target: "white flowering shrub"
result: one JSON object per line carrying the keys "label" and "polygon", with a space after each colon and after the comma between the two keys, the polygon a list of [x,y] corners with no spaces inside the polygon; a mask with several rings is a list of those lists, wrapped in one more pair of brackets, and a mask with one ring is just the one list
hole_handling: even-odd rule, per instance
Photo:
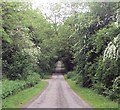
{"label": "white flowering shrub", "polygon": [[107,58],[118,60],[118,59],[120,56],[120,33],[118,36],[114,38],[113,42],[110,42],[104,52],[103,60],[105,60]]}

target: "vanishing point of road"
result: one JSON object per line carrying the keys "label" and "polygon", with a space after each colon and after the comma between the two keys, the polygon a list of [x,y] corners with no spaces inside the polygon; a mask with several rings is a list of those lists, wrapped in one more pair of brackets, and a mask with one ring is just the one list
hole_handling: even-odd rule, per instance
{"label": "vanishing point of road", "polygon": [[[91,108],[91,106],[89,105],[82,99],[73,91],[65,80],[63,75],[61,74],[59,74],[55,73],[57,74],[53,74],[51,79],[47,81],[49,82],[47,83],[49,83],[46,89],[32,102],[26,107],[28,108]],[[60,68],[61,64],[59,63],[56,68]]]}

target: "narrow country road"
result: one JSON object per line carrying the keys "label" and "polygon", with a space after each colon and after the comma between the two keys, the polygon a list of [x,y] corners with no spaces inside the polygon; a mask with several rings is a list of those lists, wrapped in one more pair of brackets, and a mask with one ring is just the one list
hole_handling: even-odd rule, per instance
{"label": "narrow country road", "polygon": [[[54,74],[53,74],[51,79],[49,80],[49,84],[48,86],[41,94],[37,99],[27,106],[27,108],[91,108],[88,104],[83,101],[80,97],[76,95],[65,80],[63,75],[61,74],[56,74],[58,73]],[[57,64],[57,68],[59,67]]]}
{"label": "narrow country road", "polygon": [[57,74],[53,74],[52,78],[53,79],[49,80],[49,84],[45,91],[32,103],[27,107],[30,108],[89,108],[91,107],[87,104],[80,98],[76,95],[67,83],[64,78],[63,75],[58,74],[57,76]]}

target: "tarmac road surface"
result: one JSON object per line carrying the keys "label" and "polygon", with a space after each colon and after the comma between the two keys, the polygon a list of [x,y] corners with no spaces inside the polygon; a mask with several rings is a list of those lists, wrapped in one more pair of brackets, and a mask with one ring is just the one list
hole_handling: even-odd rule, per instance
{"label": "tarmac road surface", "polygon": [[63,75],[61,74],[56,74],[58,73],[54,74],[53,74],[51,79],[48,81],[49,83],[46,89],[31,103],[26,107],[29,108],[91,108],[91,106],[89,105],[82,99],[78,96],[76,94],[70,87],[66,81],[65,80]]}

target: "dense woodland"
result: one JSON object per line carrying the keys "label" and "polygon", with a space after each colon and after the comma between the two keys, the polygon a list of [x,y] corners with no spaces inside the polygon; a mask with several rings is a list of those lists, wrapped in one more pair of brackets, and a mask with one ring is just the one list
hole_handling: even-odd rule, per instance
{"label": "dense woodland", "polygon": [[[66,69],[67,77],[72,79],[76,81],[79,86],[86,87],[92,89],[101,94],[115,101],[119,101],[120,97],[120,48],[120,3],[113,2],[87,3],[73,3],[51,4],[51,13],[50,17],[45,14],[39,9],[33,9],[31,3],[23,2],[25,3],[17,2],[2,2],[2,29],[1,27],[2,34],[2,59],[3,87],[3,91],[2,98],[4,99],[9,96],[18,92],[26,88],[31,87],[38,83],[46,74],[51,74],[54,72],[55,64],[60,59],[64,64]],[[67,12],[66,10],[61,11],[63,5],[72,10]],[[79,11],[85,9],[88,11]],[[59,19],[58,21],[55,19]]]}

